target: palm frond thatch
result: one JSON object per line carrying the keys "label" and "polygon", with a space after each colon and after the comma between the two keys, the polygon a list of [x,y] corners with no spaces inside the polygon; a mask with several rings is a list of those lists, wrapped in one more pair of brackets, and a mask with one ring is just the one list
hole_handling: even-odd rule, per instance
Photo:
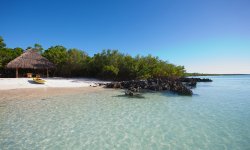
{"label": "palm frond thatch", "polygon": [[32,50],[28,50],[22,54],[18,57],[8,63],[6,67],[9,68],[16,68],[33,69],[44,69],[55,68],[55,65],[52,63],[47,59],[39,54],[35,51],[31,49]]}

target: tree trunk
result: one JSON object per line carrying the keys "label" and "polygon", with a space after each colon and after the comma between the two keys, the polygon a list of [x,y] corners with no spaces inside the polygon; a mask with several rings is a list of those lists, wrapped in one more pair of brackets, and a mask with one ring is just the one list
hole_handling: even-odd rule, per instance
{"label": "tree trunk", "polygon": [[47,67],[47,79],[49,76],[49,72]]}
{"label": "tree trunk", "polygon": [[18,68],[16,68],[16,78],[18,78]]}

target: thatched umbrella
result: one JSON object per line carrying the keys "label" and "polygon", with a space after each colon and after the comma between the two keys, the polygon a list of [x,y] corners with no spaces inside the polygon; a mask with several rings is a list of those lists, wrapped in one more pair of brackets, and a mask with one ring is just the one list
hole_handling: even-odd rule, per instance
{"label": "thatched umbrella", "polygon": [[39,54],[34,50],[30,49],[25,52],[18,57],[8,63],[6,67],[9,68],[16,69],[16,76],[18,79],[18,70],[19,68],[26,69],[47,69],[47,78],[48,76],[48,69],[53,68],[55,68],[55,65],[52,63],[50,61]]}

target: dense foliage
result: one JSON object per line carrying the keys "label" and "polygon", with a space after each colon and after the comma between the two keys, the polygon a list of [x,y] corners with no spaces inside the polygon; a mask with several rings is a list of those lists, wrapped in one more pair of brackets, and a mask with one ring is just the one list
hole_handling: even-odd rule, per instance
{"label": "dense foliage", "polygon": [[[150,55],[146,56],[142,56],[138,55],[134,57],[130,55],[120,53],[118,50],[104,50],[100,53],[95,54],[93,57],[88,56],[87,53],[82,50],[76,49],[66,49],[65,47],[57,45],[44,50],[41,45],[35,44],[33,48],[37,50],[41,54],[56,65],[56,69],[53,72],[54,76],[71,77],[91,77],[103,79],[116,80],[141,79],[156,77],[177,77],[184,76],[185,72],[184,66],[177,66],[166,61],[161,60],[157,57]],[[15,48],[13,49],[7,48],[2,38],[0,38],[0,67],[2,70],[7,63],[15,58],[20,55],[24,51],[20,48]]]}
{"label": "dense foliage", "polygon": [[18,47],[13,49],[11,48],[7,48],[2,37],[0,37],[0,70],[3,70],[5,65],[12,60],[23,53],[23,49],[22,48],[18,48]]}

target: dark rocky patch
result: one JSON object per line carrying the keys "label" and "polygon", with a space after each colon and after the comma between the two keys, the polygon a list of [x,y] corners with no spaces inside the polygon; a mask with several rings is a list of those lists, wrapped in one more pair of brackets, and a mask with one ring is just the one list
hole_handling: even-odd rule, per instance
{"label": "dark rocky patch", "polygon": [[191,88],[195,88],[197,84],[197,82],[212,82],[212,80],[207,78],[202,78],[204,79],[200,78],[178,78],[180,79],[176,79],[179,81],[185,83],[185,85]]}
{"label": "dark rocky patch", "polygon": [[98,86],[106,86],[106,84],[104,83],[97,83]]}
{"label": "dark rocky patch", "polygon": [[188,83],[193,82],[212,82],[212,80],[207,78],[202,78],[204,79],[200,78],[179,78],[178,81],[183,82],[190,82]]}
{"label": "dark rocky patch", "polygon": [[125,93],[127,95],[131,96],[136,95],[134,94],[141,91],[139,90],[143,90],[162,91],[170,91],[174,93],[176,93],[180,95],[186,95],[191,96],[193,93],[191,89],[188,87],[192,87],[196,86],[197,82],[209,82],[213,81],[209,79],[191,78],[180,78],[176,79],[164,78],[165,79],[159,78],[152,78],[154,79],[140,80],[135,80],[116,82],[112,82],[105,85],[106,88],[112,88],[127,89]]}

